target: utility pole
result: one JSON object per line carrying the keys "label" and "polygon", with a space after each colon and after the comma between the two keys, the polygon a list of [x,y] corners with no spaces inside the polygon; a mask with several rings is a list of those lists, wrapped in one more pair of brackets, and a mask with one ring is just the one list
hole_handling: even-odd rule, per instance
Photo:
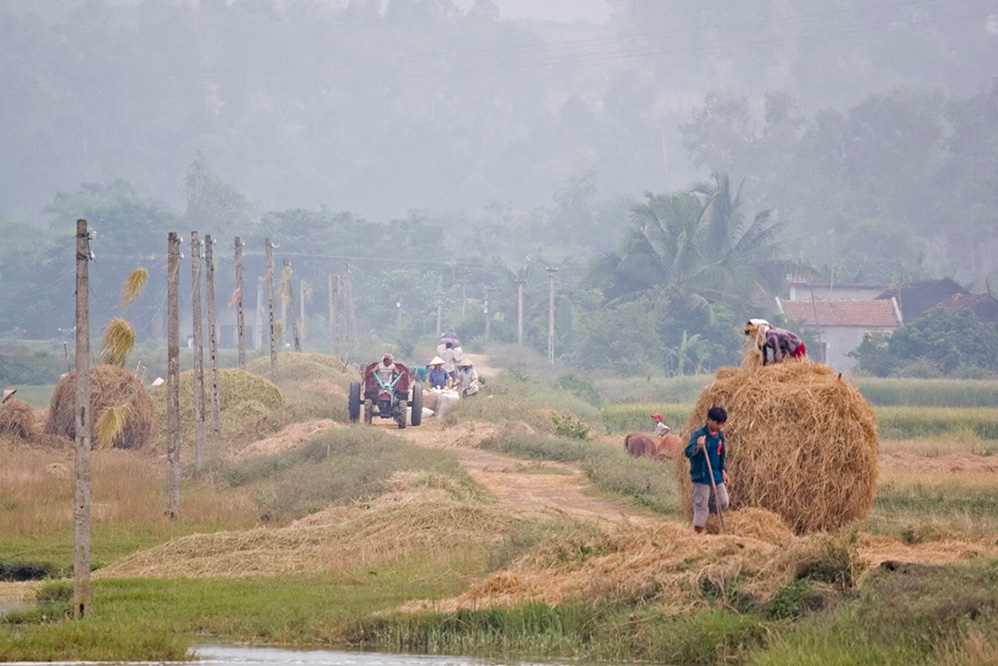
{"label": "utility pole", "polygon": [[468,269],[463,269],[459,271],[461,285],[462,303],[461,315],[463,320],[466,310],[466,278],[472,272]]}
{"label": "utility pole", "polygon": [[443,294],[438,291],[437,298],[437,307],[436,328],[436,332],[439,336],[442,332],[442,312],[443,300],[442,302]]}
{"label": "utility pole", "polygon": [[[220,413],[218,351],[215,300],[215,289],[213,255],[213,240],[211,235],[206,235],[205,255],[206,267],[206,289],[208,324],[210,371],[212,414],[212,430],[213,438],[216,442],[220,435]],[[199,470],[203,465],[203,459],[198,466]]]}
{"label": "utility pole", "polygon": [[347,328],[347,346],[351,351],[355,350],[358,343],[358,336],[352,287],[352,271],[349,264],[345,265],[345,279],[344,306]]}
{"label": "utility pole", "polygon": [[523,347],[523,287],[526,282],[525,280],[516,280],[517,288],[517,296],[518,302],[517,311],[518,315],[517,320],[517,342],[518,346]]}
{"label": "utility pole", "polygon": [[298,336],[303,346],[304,341],[304,336],[307,328],[306,323],[305,300],[306,302],[306,283],[304,279],[299,280],[299,329]]}
{"label": "utility pole", "polygon": [[180,435],[179,412],[179,324],[178,309],[180,240],[175,232],[170,232],[168,244],[168,319],[167,332],[168,354],[167,400],[167,464],[168,470],[166,515],[175,521],[180,515]]}
{"label": "utility pole", "polygon": [[401,301],[397,301],[396,304],[397,313],[396,324],[396,328],[397,332],[401,332],[402,324],[402,306]]}
{"label": "utility pole", "polygon": [[554,365],[554,278],[555,274],[558,270],[557,268],[547,267],[546,270],[549,276],[549,319],[548,342],[548,363]]}
{"label": "utility pole", "polygon": [[265,239],[266,253],[266,274],[265,278],[267,291],[268,308],[269,338],[269,345],[271,364],[271,381],[276,384],[277,380],[277,358],[275,334],[274,307],[274,284],[272,243],[270,238]]}
{"label": "utility pole", "polygon": [[205,402],[203,356],[203,342],[200,267],[201,253],[201,243],[197,231],[191,231],[192,284],[193,336],[194,419],[195,423],[195,463],[196,469],[200,470],[203,465],[206,456],[205,425],[204,410]]}
{"label": "utility pole", "polygon": [[331,354],[338,358],[340,350],[340,344],[338,314],[339,282],[339,277],[329,273],[328,279],[329,285],[329,330],[331,350]]}
{"label": "utility pole", "polygon": [[491,306],[490,308],[491,297],[491,293],[497,290],[493,287],[485,287],[485,304],[484,308],[485,320],[485,339],[487,342],[490,338]]}
{"label": "utility pole", "polygon": [[299,332],[299,320],[297,316],[295,303],[293,295],[293,273],[289,261],[284,259],[284,267],[287,274],[287,282],[286,287],[287,291],[288,303],[291,317],[291,323],[294,348],[296,352],[301,352],[301,346]]}
{"label": "utility pole", "polygon": [[263,327],[262,323],[263,311],[263,289],[266,282],[266,276],[258,277],[258,282],[256,294],[256,305],[254,318],[253,339],[255,351],[263,348],[262,341],[262,331]]}
{"label": "utility pole", "polygon": [[243,243],[239,237],[235,237],[235,269],[236,291],[237,327],[238,367],[245,370],[246,358],[243,301],[242,249]]}
{"label": "utility pole", "polygon": [[75,455],[74,512],[74,591],[73,618],[78,619],[89,613],[91,604],[90,563],[91,487],[91,428],[93,417],[90,410],[91,398],[89,331],[89,295],[88,266],[91,254],[89,248],[90,234],[87,229],[87,221],[81,218],[77,221],[76,244],[76,349]]}

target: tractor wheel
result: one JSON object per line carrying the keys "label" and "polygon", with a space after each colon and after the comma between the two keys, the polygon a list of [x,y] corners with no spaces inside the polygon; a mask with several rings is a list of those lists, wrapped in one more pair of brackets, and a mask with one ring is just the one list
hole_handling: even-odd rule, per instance
{"label": "tractor wheel", "polygon": [[374,401],[371,399],[367,399],[364,404],[364,420],[366,424],[371,424],[373,419],[374,407]]}
{"label": "tractor wheel", "polygon": [[407,415],[407,402],[404,400],[400,400],[397,404],[397,413],[396,418],[399,430],[406,427]]}
{"label": "tractor wheel", "polygon": [[421,423],[423,398],[422,400],[422,384],[414,384],[411,405],[411,424],[418,427]]}
{"label": "tractor wheel", "polygon": [[349,387],[348,409],[349,417],[352,422],[356,422],[359,420],[361,403],[361,387],[359,382],[352,382]]}

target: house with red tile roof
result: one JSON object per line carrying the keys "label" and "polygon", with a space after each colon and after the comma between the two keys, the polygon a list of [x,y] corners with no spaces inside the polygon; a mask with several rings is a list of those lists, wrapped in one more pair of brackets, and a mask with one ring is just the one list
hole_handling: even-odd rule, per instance
{"label": "house with red tile roof", "polygon": [[808,349],[808,356],[814,360],[823,361],[841,372],[847,372],[856,366],[857,360],[846,355],[861,344],[865,335],[872,332],[891,332],[902,325],[902,315],[896,299],[862,300],[784,300],[776,298],[777,310],[789,320],[820,331],[823,348],[814,350]]}

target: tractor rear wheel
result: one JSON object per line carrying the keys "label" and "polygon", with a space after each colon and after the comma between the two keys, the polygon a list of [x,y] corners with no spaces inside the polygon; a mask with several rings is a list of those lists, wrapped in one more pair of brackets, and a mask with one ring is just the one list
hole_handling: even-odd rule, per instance
{"label": "tractor rear wheel", "polygon": [[422,385],[417,383],[413,388],[411,407],[411,424],[418,427],[421,423],[423,398],[422,397]]}
{"label": "tractor rear wheel", "polygon": [[352,422],[356,422],[359,420],[361,403],[361,388],[359,382],[352,382],[349,387],[348,407],[349,417]]}

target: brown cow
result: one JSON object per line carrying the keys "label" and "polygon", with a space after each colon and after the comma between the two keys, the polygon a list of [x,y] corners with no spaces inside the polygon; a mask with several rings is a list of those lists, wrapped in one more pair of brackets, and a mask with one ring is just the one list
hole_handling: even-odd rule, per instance
{"label": "brown cow", "polygon": [[677,435],[666,435],[661,437],[635,432],[627,435],[624,442],[625,450],[631,455],[637,457],[648,457],[660,460],[676,458],[683,449],[681,438]]}

